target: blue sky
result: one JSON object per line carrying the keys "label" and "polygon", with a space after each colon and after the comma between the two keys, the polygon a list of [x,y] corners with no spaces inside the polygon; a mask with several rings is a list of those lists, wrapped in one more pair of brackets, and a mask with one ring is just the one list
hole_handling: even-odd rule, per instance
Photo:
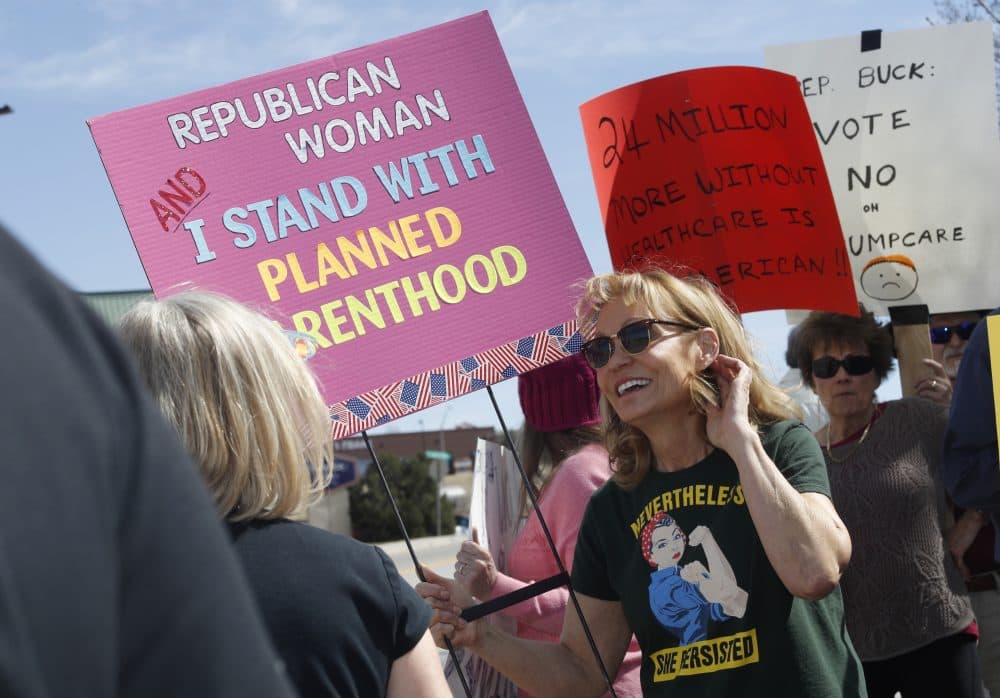
{"label": "blue sky", "polygon": [[[485,9],[490,12],[551,167],[594,271],[608,271],[610,265],[577,110],[580,103],[625,84],[679,70],[720,65],[763,65],[763,46],[846,36],[871,28],[892,31],[924,27],[936,14],[932,0],[836,0],[808,3],[785,1],[754,2],[722,0],[714,3],[664,1],[570,0],[542,2],[338,2],[331,0],[246,0],[238,3],[209,0],[94,0],[90,2],[7,0],[0,18],[0,105],[10,104],[14,113],[0,117],[0,219],[59,276],[78,290],[97,291],[149,288],[86,124],[88,118],[332,54]],[[390,430],[435,430],[462,422],[484,425],[495,423],[489,397],[482,391],[383,427]],[[787,326],[781,311],[745,315],[748,327],[759,343],[759,357],[773,376],[780,376]],[[517,427],[522,421],[513,380],[494,387],[508,426]],[[886,385],[882,397],[898,396],[897,385]]]}

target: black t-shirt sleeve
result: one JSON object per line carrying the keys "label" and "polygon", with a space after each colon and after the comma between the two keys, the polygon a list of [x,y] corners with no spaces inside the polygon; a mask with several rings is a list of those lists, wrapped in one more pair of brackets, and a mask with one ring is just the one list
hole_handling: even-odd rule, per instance
{"label": "black t-shirt sleeve", "polygon": [[571,573],[571,582],[575,591],[598,599],[614,601],[621,599],[612,586],[607,567],[607,558],[604,552],[605,544],[602,540],[602,526],[610,525],[608,518],[599,515],[602,501],[599,495],[604,489],[600,489],[591,498],[587,505],[578,535]]}
{"label": "black t-shirt sleeve", "polygon": [[430,624],[432,612],[429,606],[401,576],[389,556],[378,547],[373,547],[380,559],[386,584],[395,604],[395,617],[392,621],[394,630],[393,635],[393,643],[391,659],[395,660],[411,651],[423,636]]}

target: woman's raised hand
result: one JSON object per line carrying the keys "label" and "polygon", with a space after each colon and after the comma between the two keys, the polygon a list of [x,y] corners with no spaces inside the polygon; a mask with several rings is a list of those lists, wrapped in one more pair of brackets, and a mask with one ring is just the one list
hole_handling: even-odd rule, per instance
{"label": "woman's raised hand", "polygon": [[925,358],[921,361],[931,370],[931,375],[917,381],[914,387],[916,394],[924,398],[946,406],[950,405],[953,391],[953,385],[942,364],[932,359]]}
{"label": "woman's raised hand", "polygon": [[719,406],[708,404],[706,408],[706,431],[709,441],[715,446],[729,453],[734,453],[733,449],[747,438],[748,433],[753,431],[748,417],[749,391],[752,378],[752,371],[745,363],[737,359],[719,354],[711,366],[719,391]]}

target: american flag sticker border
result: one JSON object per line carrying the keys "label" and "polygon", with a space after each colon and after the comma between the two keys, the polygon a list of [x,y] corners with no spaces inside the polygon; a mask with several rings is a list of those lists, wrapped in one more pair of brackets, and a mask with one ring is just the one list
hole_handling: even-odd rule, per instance
{"label": "american flag sticker border", "polygon": [[577,322],[572,320],[511,342],[460,359],[448,364],[332,404],[329,408],[334,439],[346,438],[365,430],[513,377],[578,352],[584,340],[577,330]]}

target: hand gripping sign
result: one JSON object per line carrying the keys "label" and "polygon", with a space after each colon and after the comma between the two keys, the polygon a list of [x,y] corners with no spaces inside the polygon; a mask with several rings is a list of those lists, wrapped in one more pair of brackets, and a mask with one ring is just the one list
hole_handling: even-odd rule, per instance
{"label": "hand gripping sign", "polygon": [[288,68],[90,120],[91,131],[155,295],[161,296],[189,287],[218,291],[265,310],[282,325],[320,377],[339,438],[510,377],[570,354],[580,344],[572,318],[573,283],[591,272],[488,15],[484,12],[408,35]]}
{"label": "hand gripping sign", "polygon": [[653,265],[689,267],[709,278],[745,312],[788,307],[857,313],[856,298],[837,212],[810,119],[794,76],[767,70],[742,67],[700,69],[671,74],[623,87],[585,103],[580,108],[589,157],[613,264],[616,269]]}

